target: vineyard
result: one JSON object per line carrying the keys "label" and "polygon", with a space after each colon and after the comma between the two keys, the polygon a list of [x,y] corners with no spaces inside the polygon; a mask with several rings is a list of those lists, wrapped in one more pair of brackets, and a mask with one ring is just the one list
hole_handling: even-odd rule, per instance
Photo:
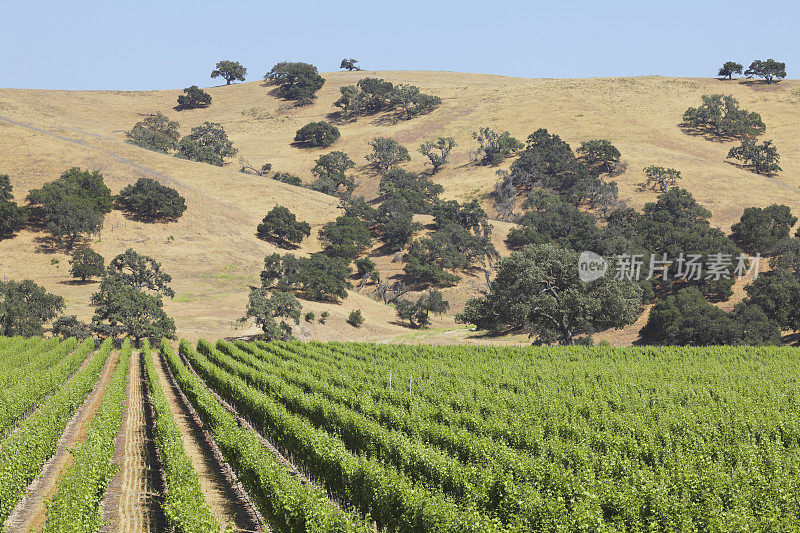
{"label": "vineyard", "polygon": [[[115,347],[71,340],[0,338],[0,516],[6,531],[157,531],[200,532],[238,531],[327,532],[725,531],[800,531],[800,356],[793,348],[493,348],[381,345],[374,344],[225,341]],[[133,512],[142,517],[122,527]]]}

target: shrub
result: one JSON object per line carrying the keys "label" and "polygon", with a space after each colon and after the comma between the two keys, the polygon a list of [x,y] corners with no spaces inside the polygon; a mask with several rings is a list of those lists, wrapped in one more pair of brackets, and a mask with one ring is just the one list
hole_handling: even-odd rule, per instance
{"label": "shrub", "polygon": [[52,319],[64,308],[65,303],[63,297],[48,293],[44,288],[27,279],[19,282],[13,280],[5,281],[0,281],[0,336],[41,336],[43,332],[43,324]]}
{"label": "shrub", "polygon": [[283,247],[290,247],[295,244],[299,244],[304,238],[309,236],[311,228],[309,223],[304,221],[297,221],[295,215],[287,208],[283,206],[275,206],[263,219],[257,228],[257,236],[262,239],[274,242]]}
{"label": "shrub", "polygon": [[744,74],[749,78],[753,76],[763,78],[768,84],[773,82],[774,78],[782,79],[786,77],[786,67],[784,62],[779,62],[772,59],[765,60],[754,60]]}
{"label": "shrub", "polygon": [[403,162],[410,161],[408,150],[393,139],[384,137],[376,137],[368,143],[372,148],[373,152],[369,154],[365,157],[378,171],[385,171]]}
{"label": "shrub", "polygon": [[99,230],[105,214],[111,211],[113,204],[113,198],[100,173],[83,171],[74,166],[56,180],[46,184],[40,189],[31,190],[26,198],[34,206],[32,210],[57,241],[66,245],[67,250],[71,250],[79,237]]}
{"label": "shrub", "polygon": [[228,60],[222,60],[217,63],[215,68],[211,73],[211,78],[221,77],[226,80],[226,85],[230,85],[232,82],[237,80],[244,81],[246,74],[246,68],[241,65],[240,63]]}
{"label": "shrub", "polygon": [[339,216],[334,222],[330,222],[324,225],[319,234],[319,238],[324,247],[324,253],[332,257],[339,257],[344,259],[351,260],[358,256],[363,250],[371,245],[370,233],[363,221],[355,217]]}
{"label": "shrub", "polygon": [[310,103],[316,98],[315,93],[325,84],[325,79],[320,76],[316,67],[307,63],[299,62],[279,62],[264,76],[265,80],[278,84],[280,97],[290,100],[294,100],[303,105]]}
{"label": "shrub", "polygon": [[73,252],[70,262],[71,266],[70,273],[74,278],[79,279],[84,282],[91,277],[102,277],[105,271],[105,262],[103,256],[89,248],[82,248]]}
{"label": "shrub", "polygon": [[508,131],[503,132],[499,134],[495,132],[488,127],[483,127],[478,132],[473,132],[473,137],[479,142],[479,147],[474,155],[474,159],[481,164],[490,165],[497,165],[513,154],[517,153],[524,148],[524,144],[516,138],[512,137]]}
{"label": "shrub", "polygon": [[80,341],[92,337],[92,331],[90,325],[78,320],[76,315],[66,315],[58,317],[53,323],[52,328],[52,333],[63,340],[74,337]]}
{"label": "shrub", "polygon": [[320,315],[319,321],[321,324],[325,324],[327,319],[330,317],[329,312],[325,311],[323,311]]}
{"label": "shrub", "polygon": [[302,293],[308,298],[314,300],[336,301],[340,298],[346,298],[347,294],[346,289],[350,287],[348,280],[350,269],[346,260],[328,256],[322,253],[313,254],[309,257],[298,258],[291,254],[280,255],[276,253],[266,257],[261,275],[262,287],[267,288],[275,288],[282,291],[296,290]]}
{"label": "shrub", "polygon": [[345,197],[355,189],[355,180],[346,174],[347,170],[354,167],[355,163],[344,153],[340,151],[335,151],[323,155],[315,161],[315,165],[312,169],[312,173],[318,178],[310,186],[311,189],[331,195],[343,194]]}
{"label": "shrub", "polygon": [[397,111],[398,118],[405,119],[410,119],[416,116],[429,113],[442,103],[439,97],[422,93],[417,86],[409,85],[395,85],[382,79],[376,78],[363,78],[355,85],[340,87],[341,97],[333,104],[342,109],[342,116],[350,118],[354,118],[360,115],[369,114],[385,111]]}
{"label": "shrub", "polygon": [[733,61],[726,61],[723,65],[718,72],[718,77],[732,79],[733,74],[737,74],[741,75],[743,71],[743,65]]}
{"label": "shrub", "polygon": [[584,141],[577,150],[577,153],[582,155],[587,165],[594,167],[605,173],[611,173],[615,171],[620,160],[621,155],[618,149],[607,139]]}
{"label": "shrub", "polygon": [[272,178],[280,182],[296,186],[304,186],[301,178],[293,174],[286,172],[276,172]]}
{"label": "shrub", "polygon": [[307,124],[298,130],[294,139],[296,143],[313,147],[329,147],[340,137],[340,133],[337,127],[325,121],[313,122]]}
{"label": "shrub", "polygon": [[698,289],[688,288],[658,301],[652,308],[647,324],[642,328],[640,335],[643,341],[649,344],[666,345],[691,345],[695,346],[714,345],[736,345],[745,343],[755,345],[780,343],[780,335],[778,329],[758,306],[746,300],[736,306],[733,313],[728,313],[709,303]]}
{"label": "shrub", "polygon": [[366,257],[357,259],[354,263],[357,270],[356,276],[361,278],[375,270],[376,264],[370,259]]}
{"label": "shrub", "polygon": [[119,194],[116,201],[119,206],[139,220],[148,221],[155,221],[176,220],[182,216],[186,209],[185,199],[175,189],[161,184],[156,180],[148,178],[139,178],[135,184],[126,186]]}
{"label": "shrub", "polygon": [[222,126],[217,123],[205,122],[203,125],[193,128],[191,134],[183,138],[178,145],[178,155],[186,159],[199,162],[203,162],[219,166],[223,166],[223,158],[234,156],[238,151],[229,139]]}
{"label": "shrub", "polygon": [[129,142],[138,146],[163,153],[167,153],[175,149],[180,138],[178,122],[169,120],[166,116],[159,112],[155,115],[149,116],[136,124],[130,131],[126,132],[126,137]]}
{"label": "shrub", "polygon": [[201,89],[197,85],[193,85],[184,89],[184,94],[178,96],[178,107],[181,109],[193,109],[206,107],[210,104],[212,99],[210,95]]}
{"label": "shrub", "polygon": [[349,71],[358,70],[362,70],[355,64],[359,62],[352,58],[346,58],[341,60],[340,69],[345,69]]}
{"label": "shrub", "polygon": [[738,147],[731,148],[727,157],[742,161],[745,165],[750,167],[754,172],[765,175],[771,175],[782,170],[779,165],[780,157],[776,149],[771,140],[765,141],[758,145],[754,139],[744,139]]}
{"label": "shrub", "polygon": [[681,177],[680,171],[674,169],[655,166],[650,166],[643,169],[647,180],[639,185],[640,190],[651,189],[658,192],[665,192],[671,188],[676,186],[678,181]]}
{"label": "shrub", "polygon": [[295,296],[287,292],[275,292],[270,296],[269,292],[263,288],[251,288],[248,305],[243,321],[252,318],[263,331],[265,339],[269,341],[276,340],[286,341],[292,338],[292,327],[285,319],[292,320],[295,324],[299,324],[302,306]]}
{"label": "shrub", "polygon": [[304,315],[304,319],[305,321],[310,323],[314,322],[315,318],[315,313],[311,311],[309,311]]}
{"label": "shrub", "polygon": [[433,167],[433,173],[435,173],[445,164],[452,149],[458,145],[452,137],[440,137],[435,141],[427,141],[419,147],[419,152],[427,157]]}
{"label": "shrub", "polygon": [[449,302],[443,299],[441,291],[433,290],[424,294],[415,302],[411,300],[402,299],[396,301],[396,313],[399,319],[408,321],[411,328],[416,328],[425,326],[430,323],[429,313],[440,314],[446,312],[449,308]]}
{"label": "shrub", "polygon": [[731,228],[732,233],[731,239],[748,252],[755,253],[768,254],[776,248],[779,242],[788,237],[791,227],[797,222],[797,218],[793,216],[788,206],[774,204],[766,208],[750,207],[745,209],[739,222],[735,223]]}
{"label": "shrub", "polygon": [[364,323],[364,319],[360,309],[358,309],[351,312],[348,317],[347,322],[354,327],[358,328]]}
{"label": "shrub", "polygon": [[19,206],[14,200],[10,178],[6,175],[0,175],[0,238],[10,235],[21,229],[27,219],[27,214],[25,209]]}
{"label": "shrub", "polygon": [[758,113],[752,112],[739,108],[738,102],[733,96],[718,94],[702,95],[702,105],[696,108],[690,106],[683,115],[683,126],[703,132],[721,138],[740,138],[756,136],[764,132],[766,127]]}

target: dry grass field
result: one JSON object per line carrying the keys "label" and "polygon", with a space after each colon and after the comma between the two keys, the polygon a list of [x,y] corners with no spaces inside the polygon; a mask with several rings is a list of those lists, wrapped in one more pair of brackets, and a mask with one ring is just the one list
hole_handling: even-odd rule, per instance
{"label": "dry grass field", "polygon": [[[256,328],[236,329],[233,321],[243,315],[249,286],[257,283],[263,257],[278,249],[254,236],[257,223],[275,205],[284,205],[313,226],[312,235],[296,253],[318,252],[317,229],[340,214],[336,198],[239,171],[239,155],[259,167],[268,160],[275,170],[290,171],[309,181],[314,160],[327,150],[292,147],[295,131],[308,122],[327,119],[342,87],[368,75],[420,86],[422,91],[440,96],[444,104],[430,115],[394,123],[379,115],[340,125],[341,138],[330,150],[344,150],[357,164],[358,193],[372,198],[379,178],[366,166],[367,142],[377,135],[392,137],[405,145],[413,156],[407,170],[425,171],[424,158],[416,149],[423,141],[440,136],[453,136],[458,144],[448,164],[433,179],[444,186],[446,199],[482,199],[496,182],[496,168],[470,165],[469,151],[477,147],[471,132],[484,125],[523,138],[540,127],[557,133],[575,148],[583,140],[606,138],[619,148],[627,170],[616,178],[622,198],[638,209],[656,193],[637,191],[645,166],[656,165],[680,169],[683,186],[712,211],[715,223],[728,230],[745,207],[784,203],[800,214],[800,82],[791,80],[769,85],[710,79],[663,78],[527,79],[443,72],[340,72],[323,74],[328,79],[313,105],[298,109],[271,95],[271,88],[258,81],[207,89],[214,99],[209,109],[174,111],[178,91],[57,91],[0,89],[0,173],[9,175],[18,201],[71,166],[100,171],[114,194],[140,177],[154,177],[185,195],[188,209],[178,222],[151,225],[126,219],[118,210],[108,215],[102,233],[92,239],[91,246],[108,259],[130,247],[157,258],[172,276],[176,297],[165,303],[166,312],[175,318],[179,336],[191,339],[237,336],[256,332]],[[701,94],[732,93],[744,108],[760,113],[768,128],[762,139],[773,139],[781,155],[782,172],[774,177],[759,176],[725,162],[730,143],[719,143],[683,133],[678,126],[685,108],[699,104]],[[413,342],[522,342],[522,337],[489,340],[476,338],[447,316],[436,319],[431,330],[413,331],[396,324],[393,308],[354,290],[340,305],[303,302],[305,310],[332,314],[326,325],[300,323],[300,338]],[[179,159],[126,144],[124,133],[145,115],[159,111],[180,122],[182,135],[206,120],[221,123],[240,153],[221,168]],[[25,230],[12,239],[0,241],[0,275],[9,279],[31,278],[67,299],[67,311],[87,321],[92,314],[88,301],[97,284],[72,284],[67,254],[46,250],[39,239],[43,234]],[[485,285],[483,276],[475,276],[444,292],[454,311]],[[642,323],[626,330],[598,335],[616,344],[630,344]],[[402,270],[390,257],[375,258],[384,278]],[[367,321],[357,330],[344,322],[352,309],[361,309]],[[511,224],[496,222],[495,240],[499,250]]]}

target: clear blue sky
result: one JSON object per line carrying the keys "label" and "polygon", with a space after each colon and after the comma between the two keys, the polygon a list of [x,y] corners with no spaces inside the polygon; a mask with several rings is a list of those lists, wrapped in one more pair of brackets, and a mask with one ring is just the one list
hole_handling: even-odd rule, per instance
{"label": "clear blue sky", "polygon": [[0,0],[0,87],[79,89],[152,89],[215,85],[219,82],[208,77],[217,59],[236,59],[248,68],[248,80],[258,80],[278,60],[300,60],[314,63],[322,71],[336,70],[342,57],[355,57],[366,70],[444,70],[530,77],[573,77],[645,75],[704,76],[713,75],[724,60],[730,59],[748,65],[753,58],[773,58],[786,62],[790,78],[798,65],[800,5],[796,0],[765,2],[684,0],[590,1],[416,1],[273,1],[78,0],[68,1]]}

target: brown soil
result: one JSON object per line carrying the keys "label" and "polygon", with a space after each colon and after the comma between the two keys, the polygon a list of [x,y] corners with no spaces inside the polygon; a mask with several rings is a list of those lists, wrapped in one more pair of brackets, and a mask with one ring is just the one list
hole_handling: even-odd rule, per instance
{"label": "brown soil", "polygon": [[86,435],[86,428],[100,405],[119,357],[117,352],[110,354],[100,375],[97,385],[68,423],[58,443],[58,451],[45,464],[39,477],[29,485],[26,496],[22,499],[6,521],[6,531],[18,532],[36,531],[41,529],[45,521],[45,502],[50,500],[56,491],[59,477],[72,463],[72,455],[69,450],[81,442]]}
{"label": "brown soil", "polygon": [[155,445],[147,419],[144,392],[144,382],[141,356],[132,356],[126,393],[126,401],[121,429],[116,441],[116,450],[113,462],[119,466],[119,471],[109,485],[102,508],[104,525],[100,533],[109,533],[115,531],[130,533],[144,533],[164,531],[166,527],[159,500],[160,485],[156,470]]}
{"label": "brown soil", "polygon": [[191,407],[188,403],[166,367],[161,357],[154,350],[153,354],[156,370],[160,379],[173,416],[181,432],[184,448],[198,476],[202,491],[213,515],[224,527],[229,524],[237,531],[259,531],[259,525],[253,518],[252,512],[237,493],[229,477],[224,474],[230,469],[215,455],[209,438],[205,433]]}

